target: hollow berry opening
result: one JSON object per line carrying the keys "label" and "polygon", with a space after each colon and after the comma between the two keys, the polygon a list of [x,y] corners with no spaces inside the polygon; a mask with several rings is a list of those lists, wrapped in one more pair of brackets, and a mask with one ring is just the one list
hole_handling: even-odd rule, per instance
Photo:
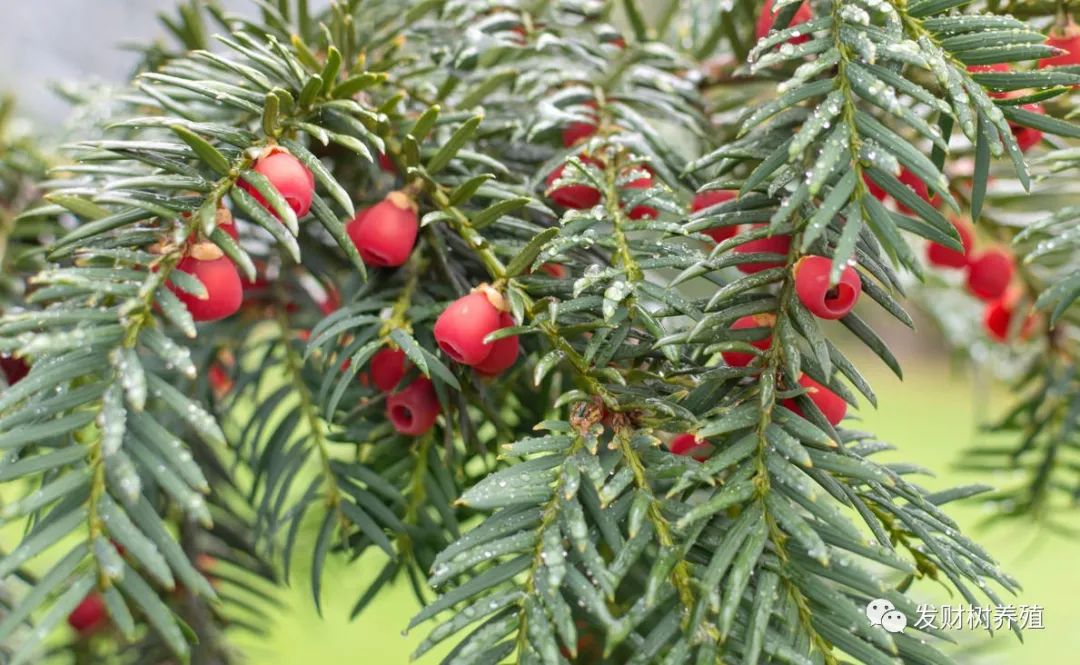
{"label": "hollow berry opening", "polygon": [[408,428],[412,426],[414,419],[414,417],[411,409],[407,406],[398,404],[392,407],[390,412],[391,418],[403,428]]}
{"label": "hollow berry opening", "polygon": [[824,306],[832,312],[844,312],[857,297],[858,295],[853,287],[847,284],[842,283],[834,286],[825,293]]}
{"label": "hollow berry opening", "polygon": [[464,356],[462,353],[452,342],[444,340],[439,340],[438,345],[450,358],[456,362],[464,364]]}

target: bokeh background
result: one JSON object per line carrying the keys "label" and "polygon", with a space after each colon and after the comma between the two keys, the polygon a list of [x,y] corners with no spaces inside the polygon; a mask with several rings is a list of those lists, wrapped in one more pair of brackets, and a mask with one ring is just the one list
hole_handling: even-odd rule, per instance
{"label": "bokeh background", "polygon": [[[17,94],[20,114],[42,130],[62,127],[66,105],[51,89],[51,84],[68,81],[122,82],[130,70],[134,57],[121,46],[125,41],[162,35],[155,13],[172,5],[171,0],[39,0],[33,4],[2,0],[0,8],[0,88]],[[866,407],[859,412],[866,429],[895,444],[898,449],[887,454],[890,461],[916,462],[937,475],[923,482],[934,490],[972,481],[1001,485],[1017,481],[1013,477],[977,478],[955,472],[951,466],[979,435],[978,426],[1002,410],[1010,398],[989,373],[979,373],[947,353],[932,324],[923,319],[918,337],[909,331],[892,329],[887,335],[906,371],[903,383],[871,356],[859,363],[879,395],[880,411]],[[340,559],[326,565],[322,618],[316,613],[304,571],[308,562],[298,559],[292,587],[284,590],[268,639],[236,635],[237,643],[256,665],[281,665],[355,663],[404,664],[424,633],[424,626],[405,636],[401,631],[419,607],[409,588],[401,585],[379,599],[356,621],[348,621],[349,610],[380,566],[374,558],[346,567]],[[988,513],[977,499],[949,510],[967,531],[986,546],[1025,587],[1021,595],[1006,602],[1044,606],[1045,630],[1028,632],[1022,647],[1010,633],[991,638],[972,632],[954,632],[963,661],[977,664],[1042,665],[1076,662],[1080,649],[1080,542],[1032,523],[1016,523],[978,530]],[[920,582],[914,592],[928,602],[959,604],[963,599],[950,597],[934,582]],[[241,10],[250,5],[244,0],[223,3]],[[419,662],[438,663],[437,653]]]}

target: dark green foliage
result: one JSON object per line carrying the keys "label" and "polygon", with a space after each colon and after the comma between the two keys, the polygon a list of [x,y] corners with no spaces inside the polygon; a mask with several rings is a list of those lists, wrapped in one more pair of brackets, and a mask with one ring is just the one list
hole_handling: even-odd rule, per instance
{"label": "dark green foliage", "polygon": [[[448,663],[563,663],[581,648],[618,663],[951,663],[933,630],[894,636],[865,622],[866,601],[885,597],[913,618],[912,582],[929,577],[975,605],[1018,586],[940,507],[985,490],[981,485],[933,493],[908,478],[917,467],[874,461],[887,446],[869,434],[829,423],[797,381],[806,373],[851,404],[878,399],[850,356],[794,295],[793,267],[807,253],[832,257],[834,272],[853,264],[863,283],[864,305],[839,323],[897,376],[901,365],[871,322],[886,316],[913,325],[902,303],[905,274],[923,275],[912,239],[958,245],[957,233],[938,206],[983,211],[985,187],[958,198],[945,174],[963,153],[974,154],[974,181],[985,184],[991,162],[1006,164],[1026,188],[1032,179],[1009,122],[1075,137],[1072,123],[1011,108],[1016,100],[988,94],[1030,88],[1041,102],[1065,94],[1080,77],[1064,72],[969,73],[965,65],[1032,60],[1054,53],[1026,23],[930,0],[895,5],[822,0],[810,22],[754,40],[755,4],[612,2],[342,1],[315,15],[303,1],[280,0],[243,17],[194,0],[164,20],[176,43],[146,49],[132,85],[113,100],[115,115],[68,146],[41,205],[20,214],[18,223],[65,230],[31,243],[42,247],[26,301],[0,319],[0,351],[30,358],[32,373],[0,394],[0,477],[24,489],[3,517],[27,526],[19,546],[0,560],[0,573],[22,578],[0,633],[14,663],[38,658],[42,640],[92,588],[105,593],[113,623],[127,638],[102,647],[133,663],[150,656],[226,663],[224,626],[266,630],[259,608],[302,557],[317,605],[328,557],[380,552],[377,581],[357,593],[356,615],[389,583],[406,578],[426,605],[412,626],[434,622],[420,652],[450,640]],[[446,304],[486,281],[506,297],[523,357],[503,376],[484,378],[438,353],[431,327]],[[385,396],[367,384],[367,363],[383,347],[400,348],[439,393],[441,424],[416,439],[397,434],[385,416]],[[416,250],[400,269],[366,268],[344,229],[351,217],[400,189],[419,204],[422,227]],[[205,286],[175,270],[191,237],[216,244],[249,281],[240,314],[199,327],[167,285],[197,295]],[[1001,425],[1012,432],[1052,423],[1075,449],[1075,366],[1053,362],[1029,374],[1046,385]],[[302,219],[252,166],[264,149],[277,144],[311,169],[317,188],[311,212]],[[562,213],[548,201],[546,177],[566,162],[558,187],[584,184],[599,191],[598,206]],[[1024,509],[1064,482],[1052,469],[1060,443],[1036,433],[1020,452],[1046,455]],[[1018,235],[1034,263],[1054,254],[1048,239],[1080,217],[1068,209]],[[772,342],[760,352],[729,325],[751,313],[774,317]],[[663,445],[678,432],[696,432],[713,444],[706,462],[671,455]],[[1074,274],[1040,298],[1064,322],[1080,289]],[[781,256],[732,253],[737,244],[780,234],[792,236]],[[696,191],[738,189],[740,197],[694,214],[686,212]],[[561,130],[573,121],[597,125],[584,142],[562,148]],[[897,178],[902,166],[937,195],[932,206]],[[730,367],[721,352],[755,350],[755,367]],[[706,250],[704,230],[736,226],[736,236]],[[908,215],[888,208],[870,193],[870,181],[909,208]],[[226,212],[239,223],[239,244],[217,227]],[[746,275],[735,267],[773,258],[773,268]],[[1040,407],[1049,392],[1063,395],[1048,414]],[[268,201],[265,208],[237,182],[246,181]],[[798,3],[777,2],[783,24]],[[201,573],[211,555],[216,586]]]}

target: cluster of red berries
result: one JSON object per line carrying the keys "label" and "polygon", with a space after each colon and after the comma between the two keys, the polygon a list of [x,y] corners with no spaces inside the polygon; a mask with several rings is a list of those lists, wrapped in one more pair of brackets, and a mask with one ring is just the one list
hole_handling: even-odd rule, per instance
{"label": "cluster of red berries", "polygon": [[[569,163],[564,163],[547,175],[546,182],[549,198],[557,204],[567,208],[581,210],[596,206],[602,200],[602,194],[598,189],[586,184],[567,184],[556,186],[557,182],[564,176]],[[562,128],[562,140],[564,147],[571,147],[585,141],[597,132],[599,118],[592,112],[592,119],[588,121],[573,121]],[[654,184],[653,171],[647,164],[636,168],[645,174],[626,183],[622,188],[633,190],[649,190]],[[634,220],[657,217],[658,213],[656,209],[648,205],[640,204],[635,206],[628,212],[628,217]],[[583,152],[577,157],[583,164],[590,165],[599,169],[604,169],[604,162]],[[592,109],[598,109],[597,101],[590,100],[583,105]]]}
{"label": "cluster of red berries", "polygon": [[[971,294],[987,303],[984,311],[983,324],[988,336],[997,341],[1005,341],[1019,298],[1018,291],[1010,288],[1015,274],[1014,258],[1007,250],[995,247],[979,252],[974,251],[975,234],[972,224],[954,217],[951,222],[956,229],[961,242],[962,252],[937,243],[929,243],[926,252],[927,261],[932,265],[945,269],[957,269],[965,271],[967,289]],[[905,167],[897,178],[930,205],[934,205],[934,197],[930,196],[927,186]],[[1015,126],[1014,131],[1022,148],[1026,150],[1041,140],[1041,131]],[[880,200],[886,200],[886,192],[866,178],[869,191]],[[1035,324],[1035,318],[1029,314],[1021,328],[1022,334],[1029,334]],[[970,68],[976,71],[1005,71],[1009,67],[1002,65]],[[907,207],[896,201],[900,212],[912,213]]]}
{"label": "cluster of red berries", "polygon": [[[1064,66],[1073,66],[1080,65],[1080,28],[1070,18],[1064,27],[1052,29],[1046,41],[1047,45],[1060,49],[1062,53],[1049,58],[1039,59],[1038,68],[1043,69]],[[1042,139],[1042,131],[1010,123],[1015,138],[1020,149],[1025,152],[1039,143]],[[969,66],[969,72],[1006,72],[1012,70],[1008,63],[997,63],[992,65]],[[989,93],[992,98],[1007,99],[1023,96],[1023,91]],[[1019,107],[1033,113],[1043,114],[1045,112],[1041,104],[1029,103]]]}
{"label": "cluster of red berries", "polygon": [[[235,314],[242,304],[245,286],[234,263],[213,243],[199,242],[192,244],[175,269],[198,279],[205,286],[206,296],[202,298],[186,292],[170,283],[166,285],[187,308],[194,321],[216,321]],[[297,217],[302,217],[309,212],[315,189],[314,175],[294,155],[280,148],[274,148],[255,161],[252,170],[264,176],[286,201]],[[272,214],[277,215],[257,190],[246,181],[240,180],[237,185],[250,194]],[[234,239],[238,239],[238,233],[229,216],[228,220],[219,219],[219,227]]]}
{"label": "cluster of red berries", "polygon": [[[847,404],[841,397],[804,373],[799,379],[799,385],[806,389],[806,395],[819,409],[831,425],[835,426],[841,422],[846,414]],[[756,336],[748,342],[755,348],[763,352],[768,350],[772,343],[772,329],[775,324],[775,315],[766,313],[741,317],[729,328],[734,331],[743,330],[755,331],[749,334]],[[756,360],[757,354],[741,351],[730,350],[722,352],[722,356],[727,364],[733,367],[746,367]],[[801,416],[804,415],[795,398],[782,400],[782,405]],[[824,257],[805,257],[810,260]],[[798,277],[795,285],[798,289]]]}
{"label": "cluster of red berries", "polygon": [[440,404],[432,382],[428,378],[421,376],[416,378],[399,390],[398,386],[413,367],[403,350],[392,348],[383,348],[374,355],[369,363],[370,379],[380,391],[387,393],[385,409],[387,418],[399,433],[410,436],[419,436],[429,431],[434,424],[440,410]]}
{"label": "cluster of red berries", "polygon": [[[862,281],[854,266],[844,266],[835,285],[831,281],[832,259],[821,256],[804,256],[796,263],[793,270],[796,295],[807,310],[818,318],[832,320],[843,318],[854,308],[862,292]],[[790,236],[782,234],[748,241],[733,248],[732,253],[748,255],[777,255],[776,260],[754,260],[738,264],[738,269],[746,275],[784,266],[790,249]],[[832,425],[838,424],[846,413],[846,404],[842,398],[804,374],[799,380],[807,395],[818,407]],[[773,314],[763,313],[740,317],[729,328],[733,331],[750,330],[750,346],[765,352],[772,344],[771,332],[776,320]],[[697,193],[690,204],[693,213],[736,199],[737,192],[730,190],[715,190]],[[677,454],[701,455],[707,449],[701,441],[696,443],[692,435],[686,434],[675,438],[668,446]],[[756,360],[758,354],[730,349],[721,353],[725,361],[731,367],[747,367]],[[733,237],[738,233],[740,227],[733,225],[704,230],[717,244]],[[783,406],[801,414],[796,400],[783,400]],[[757,224],[750,228],[763,228],[765,224]]]}
{"label": "cluster of red berries", "polygon": [[[1011,286],[1015,272],[1014,258],[1006,249],[995,247],[979,252],[974,252],[975,236],[974,228],[966,221],[955,218],[951,220],[960,237],[963,251],[958,251],[933,242],[927,246],[926,257],[930,264],[943,269],[965,270],[967,288],[970,293],[986,303],[983,318],[984,329],[991,338],[1000,342],[1006,341],[1012,320],[1020,298],[1019,290]],[[1020,328],[1022,337],[1030,334],[1036,322],[1034,315],[1029,314]]]}
{"label": "cluster of red berries", "polygon": [[[737,267],[743,273],[750,274],[785,265],[787,255],[790,249],[790,237],[786,235],[775,235],[744,242],[731,250],[737,254],[761,254],[780,255],[783,259],[772,261],[756,261],[739,263]],[[710,208],[736,198],[737,192],[733,190],[711,190],[697,193],[691,201],[691,212],[696,212]],[[735,236],[741,230],[737,224],[706,229],[702,231],[715,242],[720,243]],[[750,228],[764,228],[765,224],[755,224]]]}
{"label": "cluster of red berries", "polygon": [[[558,205],[571,209],[582,210],[596,206],[602,199],[602,193],[596,188],[587,184],[557,184],[564,175],[570,163],[564,163],[551,172],[546,179],[549,198]],[[623,185],[623,189],[632,190],[648,190],[654,186],[653,171],[645,165],[634,168],[645,173]],[[658,217],[658,211],[653,207],[643,204],[637,204],[627,214],[630,219],[634,220]],[[605,164],[596,158],[583,154],[577,157],[583,164],[602,169]]]}
{"label": "cluster of red berries", "polygon": [[[862,292],[862,284],[857,271],[851,266],[845,266],[835,286],[830,282],[831,259],[819,256],[807,256],[800,259],[794,267],[796,293],[805,307],[817,317],[830,320],[842,318],[852,310]],[[783,260],[741,262],[737,268],[744,273],[751,274],[785,265],[786,257],[790,250],[790,237],[782,234],[752,240],[736,246],[732,251],[737,254],[765,254],[783,256]],[[735,198],[736,193],[729,190],[699,192],[692,201],[691,210],[697,212]],[[738,226],[725,226],[704,231],[715,241],[721,242],[735,236],[738,231]],[[742,317],[749,322],[755,317]],[[760,224],[752,228],[761,228],[766,225]]]}
{"label": "cluster of red berries", "polygon": [[[500,374],[510,368],[516,361],[520,349],[518,337],[513,334],[490,342],[484,340],[495,331],[515,325],[510,314],[498,308],[495,303],[502,303],[502,296],[485,286],[451,303],[437,318],[433,331],[438,346],[454,361],[472,367],[480,376],[490,377]],[[386,394],[386,416],[399,433],[410,436],[420,436],[432,428],[439,413],[440,405],[432,382],[426,377],[418,377],[402,388],[397,388],[413,366],[401,349],[383,348],[372,357],[365,378]]]}
{"label": "cluster of red berries", "polygon": [[[861,281],[856,270],[850,266],[845,267],[837,284],[830,285],[831,259],[819,256],[807,256],[797,261],[794,272],[796,293],[803,305],[819,318],[838,319],[850,312],[861,294]],[[738,265],[740,271],[750,274],[785,265],[786,257],[790,250],[790,236],[776,235],[749,241],[735,247],[732,251],[741,254],[773,254],[783,256],[783,260],[746,262]],[[843,399],[808,376],[804,374],[798,382],[832,425],[838,424],[846,414],[846,404]],[[729,328],[734,331],[751,330],[750,346],[765,352],[772,344],[771,332],[777,318],[771,312],[740,317]],[[676,435],[667,446],[675,455],[688,455],[699,461],[707,459],[712,444],[690,433]],[[691,202],[691,212],[697,212],[736,199],[737,192],[730,190],[713,190],[697,193]],[[746,367],[756,360],[758,354],[730,349],[721,353],[725,361],[731,367]],[[707,229],[703,232],[718,243],[735,237],[740,227],[733,225]],[[786,399],[782,403],[786,408],[803,415],[795,399]]]}
{"label": "cluster of red berries", "polygon": [[[1052,29],[1046,41],[1047,45],[1060,49],[1062,53],[1049,58],[1039,59],[1038,68],[1042,69],[1063,66],[1073,66],[1080,65],[1080,28],[1070,18],[1064,27]],[[1042,131],[1009,123],[1019,148],[1025,152],[1039,143],[1042,139]],[[1006,72],[1012,70],[1008,63],[998,63],[992,65],[970,66],[968,71],[977,72]],[[1006,99],[1023,96],[1023,91],[989,93],[991,97]],[[1043,114],[1044,110],[1041,104],[1029,103],[1019,107],[1034,113]]]}
{"label": "cluster of red berries", "polygon": [[399,267],[407,261],[415,245],[419,229],[419,224],[416,202],[407,194],[400,191],[392,191],[382,201],[375,205],[360,211],[346,226],[346,231],[366,264],[375,267]]}

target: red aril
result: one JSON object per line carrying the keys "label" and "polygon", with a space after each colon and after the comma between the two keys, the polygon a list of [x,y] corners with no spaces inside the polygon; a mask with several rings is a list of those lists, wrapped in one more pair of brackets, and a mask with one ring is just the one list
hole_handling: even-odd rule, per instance
{"label": "red aril", "polygon": [[454,361],[466,365],[475,366],[483,362],[492,351],[493,345],[483,342],[486,336],[500,327],[501,314],[483,291],[476,291],[451,303],[437,319],[433,330],[436,341],[441,349]]}
{"label": "red aril", "polygon": [[[799,385],[806,389],[806,395],[817,407],[831,425],[835,426],[841,422],[846,414],[847,404],[843,399],[823,385],[805,374],[799,380]],[[795,398],[783,400],[782,405],[801,416],[805,417]]]}
{"label": "red aril", "polygon": [[[308,213],[313,199],[315,188],[314,176],[308,168],[289,152],[279,147],[256,160],[251,170],[264,176],[285,200],[298,218],[302,217]],[[249,183],[240,179],[236,184],[249,193],[266,209],[274,214],[264,197]]]}
{"label": "red aril", "polygon": [[[491,344],[492,348],[488,356],[474,367],[479,373],[488,376],[494,376],[500,374],[511,367],[515,363],[519,353],[520,345],[517,335],[497,339]],[[504,312],[500,314],[499,329],[510,327],[516,325],[510,313]]]}
{"label": "red aril", "polygon": [[938,243],[929,243],[926,250],[927,259],[930,264],[943,268],[964,268],[968,265],[974,242],[974,230],[969,222],[954,217],[950,221],[957,230],[963,248],[961,252]]}
{"label": "red aril", "polygon": [[386,415],[398,433],[410,436],[419,436],[429,431],[436,421],[440,407],[433,385],[427,378],[419,377],[402,390],[388,395],[386,402]]}

